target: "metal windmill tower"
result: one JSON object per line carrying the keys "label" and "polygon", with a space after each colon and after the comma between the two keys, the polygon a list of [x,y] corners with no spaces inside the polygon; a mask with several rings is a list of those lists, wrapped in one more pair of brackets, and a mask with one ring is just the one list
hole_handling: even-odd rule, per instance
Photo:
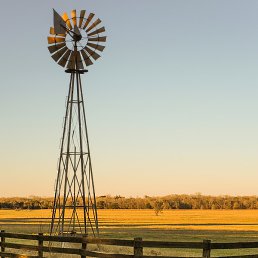
{"label": "metal windmill tower", "polygon": [[50,230],[50,234],[77,234],[93,233],[94,236],[98,235],[98,220],[95,193],[91,159],[89,141],[86,120],[83,93],[82,88],[81,75],[87,72],[86,67],[93,64],[92,59],[96,60],[101,56],[96,52],[104,50],[104,46],[98,44],[101,42],[106,42],[106,37],[100,34],[105,31],[105,27],[98,27],[101,23],[101,19],[94,19],[95,15],[92,13],[86,14],[86,10],[81,10],[78,17],[75,9],[71,11],[71,19],[65,12],[61,17],[54,9],[54,27],[50,28],[50,35],[48,38],[48,48],[54,60],[60,65],[66,69],[65,72],[70,74],[69,90],[67,99],[63,130],[61,142],[60,155],[58,161],[57,179],[55,185],[55,193]]}

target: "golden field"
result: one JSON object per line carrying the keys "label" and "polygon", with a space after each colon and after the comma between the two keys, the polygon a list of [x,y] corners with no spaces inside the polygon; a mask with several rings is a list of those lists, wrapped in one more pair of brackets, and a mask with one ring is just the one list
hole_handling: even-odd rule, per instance
{"label": "golden field", "polygon": [[[99,224],[102,229],[111,228],[116,228],[121,227],[158,229],[162,229],[166,230],[170,229],[205,230],[254,231],[258,231],[258,210],[164,210],[160,215],[156,216],[153,210],[98,210]],[[44,225],[48,224],[51,217],[51,210],[0,210],[0,227],[3,228],[5,224],[12,225],[26,225],[39,224]]]}
{"label": "golden field", "polygon": [[[160,215],[156,216],[154,210],[98,210],[100,233],[100,237],[127,239],[132,239],[135,237],[141,237],[146,240],[179,241],[203,241],[203,239],[209,239],[213,242],[228,242],[251,241],[258,241],[258,210],[164,210]],[[51,210],[0,210],[0,230],[5,230],[9,232],[31,233],[48,232],[51,215]],[[159,254],[168,255],[184,255],[191,256],[200,254],[199,250],[189,250],[175,249],[173,250],[156,250]],[[258,253],[257,249],[251,250],[216,250],[212,251],[214,255],[228,255],[251,254]],[[146,250],[146,252],[153,252],[153,250]],[[121,252],[131,250],[122,250]]]}

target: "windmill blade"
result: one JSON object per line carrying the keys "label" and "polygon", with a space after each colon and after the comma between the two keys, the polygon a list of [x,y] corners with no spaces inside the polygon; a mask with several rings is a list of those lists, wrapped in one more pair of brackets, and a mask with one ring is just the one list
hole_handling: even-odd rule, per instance
{"label": "windmill blade", "polygon": [[52,27],[50,27],[50,32],[49,32],[51,35],[55,35],[56,34],[54,28]]}
{"label": "windmill blade", "polygon": [[68,48],[66,46],[64,47],[56,52],[56,53],[51,56],[56,62],[60,59],[61,56],[66,52]]}
{"label": "windmill blade", "polygon": [[65,67],[71,52],[73,52],[71,50],[67,49],[67,50],[63,56],[62,56],[58,62],[58,64],[64,67]]}
{"label": "windmill blade", "polygon": [[84,67],[80,53],[80,52],[77,51],[76,54],[76,68],[79,69],[84,69]]}
{"label": "windmill blade", "polygon": [[86,64],[86,66],[89,66],[93,64],[93,63],[90,58],[84,50],[83,49],[79,52],[82,54],[83,59]]}
{"label": "windmill blade", "polygon": [[91,43],[88,42],[87,45],[88,46],[98,50],[102,52],[104,50],[105,46],[99,45],[98,45]]}
{"label": "windmill blade", "polygon": [[56,34],[56,36],[60,37],[64,37],[65,39],[66,35],[67,34]]}
{"label": "windmill blade", "polygon": [[65,42],[65,38],[53,37],[48,37],[48,44],[60,43]]}
{"label": "windmill blade", "polygon": [[91,56],[92,56],[94,60],[96,60],[101,56],[86,46],[84,47],[86,48],[84,48],[87,53]]}
{"label": "windmill blade", "polygon": [[67,45],[65,44],[67,43],[63,43],[56,45],[52,45],[48,47],[50,53],[53,53],[57,51]]}
{"label": "windmill blade", "polygon": [[72,52],[68,59],[67,66],[65,66],[69,69],[75,69],[75,54],[76,53]]}
{"label": "windmill blade", "polygon": [[65,34],[60,34],[56,33],[55,29],[53,28],[55,27],[50,27],[50,32],[48,32],[52,35],[56,35],[60,37],[64,37],[67,35]]}
{"label": "windmill blade", "polygon": [[77,35],[81,35],[79,28],[78,28],[76,24],[74,27],[74,30],[73,30]]}
{"label": "windmill blade", "polygon": [[74,26],[77,26],[76,14],[76,10],[72,10],[71,12],[71,16]]}
{"label": "windmill blade", "polygon": [[83,27],[84,30],[88,25],[94,16],[96,14],[90,13]]}
{"label": "windmill blade", "polygon": [[78,27],[81,28],[84,17],[84,16],[86,12],[85,10],[81,10],[80,14],[79,25]]}
{"label": "windmill blade", "polygon": [[100,21],[102,20],[98,19],[93,23],[92,24],[86,31],[87,32],[88,32],[94,28],[99,24],[102,22]]}
{"label": "windmill blade", "polygon": [[93,41],[102,42],[106,42],[106,36],[102,37],[90,38],[88,38],[88,41]]}
{"label": "windmill blade", "polygon": [[54,25],[54,29],[57,35],[58,34],[65,34],[66,30],[65,27],[66,29],[66,25],[62,17],[53,9]]}
{"label": "windmill blade", "polygon": [[101,27],[101,28],[94,31],[88,34],[88,36],[96,35],[97,34],[105,31],[105,27]]}
{"label": "windmill blade", "polygon": [[62,17],[66,24],[69,29],[72,29],[72,25],[71,24],[68,16],[66,12],[64,13],[63,13]]}

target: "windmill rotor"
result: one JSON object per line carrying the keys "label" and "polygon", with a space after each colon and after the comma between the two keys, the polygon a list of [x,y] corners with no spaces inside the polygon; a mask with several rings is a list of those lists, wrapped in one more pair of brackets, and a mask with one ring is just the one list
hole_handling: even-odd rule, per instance
{"label": "windmill rotor", "polygon": [[84,70],[86,67],[91,65],[99,58],[105,47],[103,44],[106,41],[106,37],[101,34],[105,31],[105,27],[101,25],[102,21],[98,18],[95,18],[95,13],[87,13],[86,10],[81,10],[79,14],[76,10],[72,10],[70,17],[65,12],[61,17],[53,8],[54,20],[54,27],[50,27],[50,30],[48,38],[48,48],[52,58],[61,66],[68,69]]}

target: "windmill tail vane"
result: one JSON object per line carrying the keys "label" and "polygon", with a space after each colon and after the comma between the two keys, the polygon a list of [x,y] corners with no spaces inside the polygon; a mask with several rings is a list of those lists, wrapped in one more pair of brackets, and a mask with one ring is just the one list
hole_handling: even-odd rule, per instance
{"label": "windmill tail vane", "polygon": [[83,94],[82,87],[81,74],[87,72],[86,67],[92,65],[94,60],[97,60],[104,49],[103,43],[107,37],[102,35],[106,28],[100,27],[101,19],[94,19],[95,15],[82,10],[78,16],[76,10],[71,10],[71,18],[65,13],[61,16],[53,9],[54,17],[54,27],[50,27],[50,35],[48,38],[48,48],[52,58],[61,66],[65,68],[67,73],[70,73],[70,78],[68,96],[66,103],[66,107],[57,172],[57,177],[55,185],[55,192],[50,229],[50,234],[87,234],[91,233],[96,237],[99,233],[97,208],[91,158]]}

